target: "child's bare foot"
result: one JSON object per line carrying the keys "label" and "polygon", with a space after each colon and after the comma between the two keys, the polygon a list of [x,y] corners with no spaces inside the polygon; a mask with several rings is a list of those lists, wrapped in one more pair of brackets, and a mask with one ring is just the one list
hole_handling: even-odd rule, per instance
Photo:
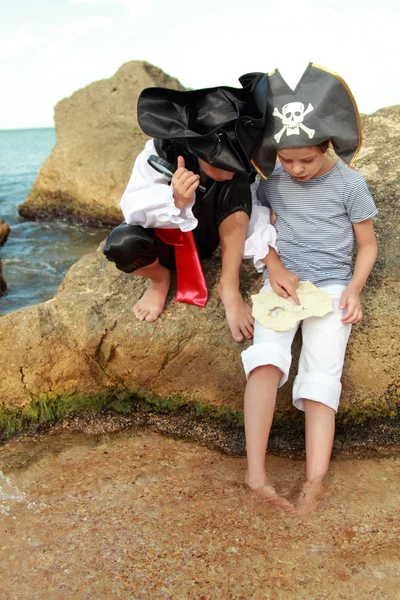
{"label": "child's bare foot", "polygon": [[242,342],[244,338],[251,339],[254,331],[254,319],[252,315],[251,307],[244,301],[238,289],[225,286],[220,282],[217,289],[222,302],[224,305],[227,321],[233,337],[235,341]]}
{"label": "child's bare foot", "polygon": [[257,481],[253,478],[251,481],[247,473],[246,475],[245,482],[248,487],[256,494],[261,497],[265,499],[273,505],[282,509],[286,512],[296,512],[295,508],[287,499],[283,497],[278,495],[274,487],[270,481],[266,478]]}
{"label": "child's bare foot", "polygon": [[317,477],[310,481],[306,481],[303,485],[297,499],[296,504],[296,508],[298,512],[304,514],[310,512],[316,508],[317,508],[321,501],[323,496],[323,476]]}
{"label": "child's bare foot", "polygon": [[162,270],[160,278],[156,280],[151,279],[149,286],[142,298],[134,305],[133,310],[137,318],[142,321],[152,322],[156,320],[163,310],[170,285],[170,272],[168,269],[161,267]]}

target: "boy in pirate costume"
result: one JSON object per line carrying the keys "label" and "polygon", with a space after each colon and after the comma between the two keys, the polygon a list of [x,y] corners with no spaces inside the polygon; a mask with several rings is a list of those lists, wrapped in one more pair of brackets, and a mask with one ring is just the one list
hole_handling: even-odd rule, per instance
{"label": "boy in pirate costume", "polygon": [[[121,201],[125,222],[112,231],[106,242],[104,253],[120,270],[148,278],[150,284],[145,294],[133,308],[138,320],[155,321],[163,309],[170,283],[170,268],[177,267],[177,300],[203,306],[207,298],[207,291],[199,260],[209,256],[221,242],[222,268],[218,289],[234,339],[238,342],[253,335],[253,320],[250,307],[245,303],[239,291],[239,271],[252,208],[250,181],[255,177],[249,158],[261,138],[264,126],[267,75],[258,74],[247,79],[241,78],[242,88],[221,87],[183,92],[159,88],[150,88],[143,91],[138,100],[138,121],[144,132],[152,137],[136,160],[130,180]],[[153,154],[165,160],[175,169],[172,180],[156,171],[147,161]],[[266,253],[273,240],[269,238],[265,243]]]}
{"label": "boy in pirate costume", "polygon": [[[378,212],[362,175],[340,162],[336,162],[327,152],[329,143],[346,163],[352,163],[361,145],[360,117],[355,102],[346,84],[337,76],[310,63],[294,91],[284,81],[278,70],[269,75],[267,114],[273,117],[267,124],[263,141],[253,156],[254,165],[263,177],[256,193],[259,202],[273,210],[276,216],[277,243],[280,261],[273,250],[264,259],[264,292],[272,289],[279,295],[289,296],[288,289],[301,281],[310,281],[332,298],[332,310],[324,316],[307,318],[285,331],[274,331],[255,321],[254,344],[242,353],[243,365],[248,379],[245,394],[245,421],[248,467],[246,482],[250,488],[287,511],[302,510],[312,507],[322,491],[322,481],[328,470],[334,437],[335,417],[341,394],[341,375],[346,347],[352,325],[362,318],[360,295],[376,260],[377,248],[372,219]],[[302,329],[302,349],[293,389],[293,404],[305,413],[306,461],[306,480],[295,507],[285,499],[278,496],[265,471],[265,457],[278,388],[287,381],[291,362],[291,344],[299,325]],[[353,275],[351,269],[354,240],[358,248]],[[280,165],[274,169],[276,156],[280,159]]]}

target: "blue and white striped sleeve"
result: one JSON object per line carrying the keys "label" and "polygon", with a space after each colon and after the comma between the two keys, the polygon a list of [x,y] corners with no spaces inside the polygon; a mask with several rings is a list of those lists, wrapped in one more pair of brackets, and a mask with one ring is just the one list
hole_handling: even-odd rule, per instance
{"label": "blue and white striped sleeve", "polygon": [[358,176],[350,181],[346,189],[344,201],[347,212],[352,223],[358,223],[370,219],[375,216],[378,212],[372,196],[368,188],[368,186],[364,178],[361,174],[357,173]]}

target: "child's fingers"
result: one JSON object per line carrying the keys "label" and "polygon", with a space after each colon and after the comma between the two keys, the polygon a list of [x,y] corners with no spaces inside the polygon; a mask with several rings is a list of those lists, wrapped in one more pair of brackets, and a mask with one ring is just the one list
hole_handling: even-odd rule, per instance
{"label": "child's fingers", "polygon": [[358,322],[362,317],[362,308],[359,302],[348,300],[347,305],[347,309],[341,320],[345,324],[352,324]]}
{"label": "child's fingers", "polygon": [[188,197],[191,197],[199,186],[199,178],[197,178],[190,186],[185,193]]}
{"label": "child's fingers", "polygon": [[185,161],[183,156],[178,156],[177,163],[177,168],[185,168]]}
{"label": "child's fingers", "polygon": [[363,314],[362,309],[360,306],[356,306],[353,310],[347,312],[341,320],[344,324],[354,324],[358,322],[362,319]]}
{"label": "child's fingers", "polygon": [[271,284],[271,286],[277,295],[284,298],[288,298],[288,296],[289,296],[287,292],[279,283],[275,282],[273,283],[275,284]]}
{"label": "child's fingers", "polygon": [[173,184],[175,187],[178,186],[184,186],[189,178],[195,178],[199,179],[199,175],[185,169],[178,169],[175,173],[173,179]]}
{"label": "child's fingers", "polygon": [[181,183],[176,187],[175,186],[175,191],[177,191],[182,195],[186,196],[193,188],[194,185],[194,190],[198,187],[199,183],[199,178],[196,174],[192,176],[188,177],[183,181],[185,182]]}
{"label": "child's fingers", "polygon": [[297,285],[291,283],[286,285],[286,290],[288,295],[292,298],[296,305],[300,305],[301,303],[296,292]]}

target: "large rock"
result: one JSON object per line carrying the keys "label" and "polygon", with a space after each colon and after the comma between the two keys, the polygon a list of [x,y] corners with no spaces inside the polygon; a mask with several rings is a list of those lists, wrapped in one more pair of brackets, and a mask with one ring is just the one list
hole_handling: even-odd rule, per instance
{"label": "large rock", "polygon": [[135,158],[142,149],[147,138],[140,129],[137,122],[137,100],[142,89],[155,86],[183,89],[179,81],[146,62],[133,61],[123,65],[112,78],[92,83],[57,104],[55,108],[55,122],[57,142],[51,154],[44,163],[29,195],[19,209],[20,215],[28,219],[67,217],[93,224],[118,224],[122,218],[118,205],[129,178]]}
{"label": "large rock", "polygon": [[[205,262],[206,274],[211,294],[206,309],[201,309],[177,303],[171,298],[161,318],[153,324],[138,322],[132,314],[132,305],[144,291],[144,283],[118,271],[98,252],[82,259],[70,269],[56,297],[46,303],[2,317],[0,324],[0,397],[6,407],[20,407],[42,393],[87,393],[119,389],[197,400],[205,404],[235,411],[241,411],[245,383],[240,358],[241,347],[232,340],[215,290],[219,266],[218,256]],[[353,328],[344,369],[340,418],[364,423],[368,420],[392,419],[398,413],[400,401],[400,326],[398,316],[400,312],[399,252],[400,218],[399,169],[400,162],[399,123],[400,107],[391,107],[364,118],[365,145],[355,166],[366,175],[379,209],[376,225],[380,249],[378,262],[363,294],[365,318]],[[283,415],[292,414],[290,381],[279,393],[278,408]],[[258,288],[254,271],[247,264],[242,279],[243,290],[250,294]]]}
{"label": "large rock", "polygon": [[[166,312],[154,323],[139,322],[133,315],[132,305],[142,295],[146,285],[144,280],[120,272],[98,252],[84,257],[70,269],[57,295],[45,303],[1,317],[0,358],[0,398],[8,407],[20,407],[42,392],[95,392],[110,387],[158,393],[162,396],[177,394],[184,398],[193,398],[212,404],[240,408],[244,380],[239,356],[241,348],[231,338],[220,303],[215,292],[219,265],[218,256],[206,261],[207,279],[211,294],[206,308],[202,309],[175,302],[171,291]],[[248,292],[255,285],[253,269],[244,271],[243,283]]]}
{"label": "large rock", "polygon": [[380,210],[376,221],[379,249],[378,266],[374,269],[373,278],[375,285],[380,285],[382,281],[389,280],[394,284],[399,282],[400,266],[400,105],[384,108],[371,115],[363,117],[363,126],[364,140],[362,149],[355,163],[355,168],[363,173]]}
{"label": "large rock", "polygon": [[[132,305],[142,294],[146,285],[142,280],[117,271],[99,252],[84,257],[70,269],[57,295],[45,303],[1,317],[0,358],[0,397],[4,405],[10,408],[20,408],[41,394],[90,393],[110,390],[130,390],[148,394],[155,393],[162,397],[173,396],[183,400],[196,400],[202,404],[241,412],[245,382],[240,357],[243,347],[232,341],[216,291],[219,267],[218,255],[205,262],[206,277],[211,294],[207,306],[203,309],[175,302],[171,294],[164,314],[154,323],[138,322],[132,312]],[[393,416],[400,404],[399,391],[400,356],[398,349],[400,301],[398,291],[398,280],[379,271],[365,292],[365,316],[362,323],[354,327],[344,371],[341,415],[354,421]],[[278,405],[281,414],[294,413],[291,404],[291,383],[280,391]],[[243,289],[252,294],[258,288],[255,273],[248,263],[243,270]]]}

